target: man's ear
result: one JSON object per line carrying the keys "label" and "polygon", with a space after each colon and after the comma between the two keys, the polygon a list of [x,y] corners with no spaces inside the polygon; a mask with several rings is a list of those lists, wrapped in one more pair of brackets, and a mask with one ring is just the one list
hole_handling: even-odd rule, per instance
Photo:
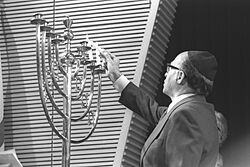
{"label": "man's ear", "polygon": [[177,73],[176,78],[177,76],[176,81],[179,85],[180,84],[184,84],[184,80],[185,76],[184,72],[179,70]]}

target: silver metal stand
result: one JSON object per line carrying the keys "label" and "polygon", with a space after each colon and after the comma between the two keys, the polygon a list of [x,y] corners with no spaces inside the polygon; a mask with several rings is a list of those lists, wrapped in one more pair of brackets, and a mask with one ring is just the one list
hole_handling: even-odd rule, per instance
{"label": "silver metal stand", "polygon": [[[67,17],[63,22],[66,28],[64,32],[63,36],[56,34],[52,28],[48,26],[48,22],[42,18],[42,14],[35,14],[30,23],[36,25],[36,47],[37,69],[40,96],[43,108],[47,119],[51,127],[57,136],[62,139],[62,167],[70,167],[70,153],[71,143],[81,143],[90,137],[96,127],[100,110],[101,90],[101,74],[105,72],[104,67],[104,62],[100,56],[101,48],[95,43],[87,38],[86,40],[81,42],[79,47],[77,47],[77,54],[73,54],[71,50],[71,41],[74,36],[71,27],[73,21]],[[78,121],[83,119],[87,114],[92,117],[90,121],[91,122],[91,128],[86,136],[79,140],[75,140],[71,139],[71,121]],[[63,128],[62,133],[57,129],[49,113],[49,110],[47,105],[48,101],[52,105],[53,109],[63,118]],[[76,118],[72,118],[72,101],[81,101],[82,107],[84,111],[80,117]],[[95,75],[97,75],[98,85],[97,102],[97,106],[95,111],[90,110],[93,98],[94,92]],[[59,95],[63,98],[63,110],[60,109],[53,95],[52,91],[57,91]],[[90,74],[90,91],[86,93],[85,88],[88,74]],[[61,54],[59,54],[59,44],[65,42],[65,51]],[[73,97],[72,88],[73,84],[76,85],[76,90]],[[63,76],[63,89],[60,85],[60,76]],[[94,56],[93,52],[94,48],[96,51]]]}

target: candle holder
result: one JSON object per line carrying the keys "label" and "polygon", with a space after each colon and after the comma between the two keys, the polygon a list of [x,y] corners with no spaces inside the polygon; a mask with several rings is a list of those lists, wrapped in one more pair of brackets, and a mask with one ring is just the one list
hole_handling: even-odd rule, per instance
{"label": "candle holder", "polygon": [[[54,33],[54,29],[48,26],[48,22],[42,18],[42,14],[36,13],[30,23],[36,25],[36,48],[37,70],[39,89],[40,97],[45,114],[46,117],[52,129],[58,137],[62,139],[62,167],[70,167],[70,151],[71,143],[81,143],[88,139],[94,131],[98,122],[99,112],[100,112],[101,90],[101,75],[105,72],[104,61],[100,55],[101,49],[98,44],[90,40],[86,36],[86,40],[82,41],[77,48],[77,52],[75,55],[71,50],[71,42],[74,37],[73,31],[71,29],[73,22],[68,16],[63,22],[65,29],[63,35],[61,35]],[[79,140],[71,139],[71,121],[79,121],[84,118],[88,118],[89,125],[91,127],[86,136],[84,136]],[[57,112],[62,118],[62,134],[57,128],[51,118],[47,104],[47,103],[51,103],[53,110]],[[72,117],[72,101],[80,101],[84,112],[77,118]],[[97,105],[94,111],[90,109],[93,100],[94,90],[95,76],[97,76]],[[55,90],[58,92],[59,96],[63,98],[63,109],[60,109],[53,95]],[[86,82],[90,74],[90,90],[86,93]],[[65,49],[61,54],[59,51],[59,45],[63,43],[65,44]],[[95,48],[96,54],[92,55]],[[60,76],[64,79],[60,82]],[[63,81],[63,89],[62,87],[60,83]],[[77,88],[73,90],[73,85]]]}

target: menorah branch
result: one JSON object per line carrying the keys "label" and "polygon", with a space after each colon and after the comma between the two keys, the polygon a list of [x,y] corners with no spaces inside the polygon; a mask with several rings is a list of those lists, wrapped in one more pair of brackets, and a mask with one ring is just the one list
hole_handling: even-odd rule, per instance
{"label": "menorah branch", "polygon": [[[86,40],[82,41],[77,48],[78,52],[74,53],[71,49],[71,41],[74,37],[71,27],[73,22],[68,16],[63,22],[66,27],[62,36],[56,33],[55,34],[55,29],[48,26],[48,22],[42,18],[42,14],[35,14],[30,23],[36,25],[36,49],[37,69],[38,81],[40,97],[45,115],[48,122],[52,129],[58,137],[62,139],[62,167],[70,167],[70,159],[71,143],[81,143],[88,139],[94,131],[97,126],[101,103],[101,74],[105,72],[104,67],[104,61],[100,56],[100,50],[102,50],[98,45],[98,44],[92,41],[86,36]],[[78,140],[72,139],[71,136],[72,127],[71,122],[84,121],[87,119],[89,123],[85,126],[90,126],[88,133]],[[52,107],[62,118],[62,132],[60,132],[51,118],[50,111],[47,105],[49,102]],[[80,103],[83,111],[81,115],[76,118],[71,117],[74,113],[72,107],[73,101]],[[95,76],[96,74],[98,79],[97,84],[97,105],[95,109],[91,108],[95,90]],[[63,105],[61,110],[55,99],[55,94],[62,97]],[[65,50],[61,53],[58,46],[64,42],[65,44]],[[90,83],[89,90],[85,90],[88,78]],[[75,89],[73,89],[73,85],[77,85]],[[79,88],[77,84],[81,84]],[[95,50],[95,55],[93,51],[93,50]]]}

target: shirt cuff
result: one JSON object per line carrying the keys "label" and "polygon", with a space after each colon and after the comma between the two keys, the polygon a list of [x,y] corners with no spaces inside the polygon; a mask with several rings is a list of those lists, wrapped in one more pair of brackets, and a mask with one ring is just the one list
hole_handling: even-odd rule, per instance
{"label": "shirt cuff", "polygon": [[113,84],[114,88],[119,92],[121,93],[130,82],[124,75],[121,75]]}

